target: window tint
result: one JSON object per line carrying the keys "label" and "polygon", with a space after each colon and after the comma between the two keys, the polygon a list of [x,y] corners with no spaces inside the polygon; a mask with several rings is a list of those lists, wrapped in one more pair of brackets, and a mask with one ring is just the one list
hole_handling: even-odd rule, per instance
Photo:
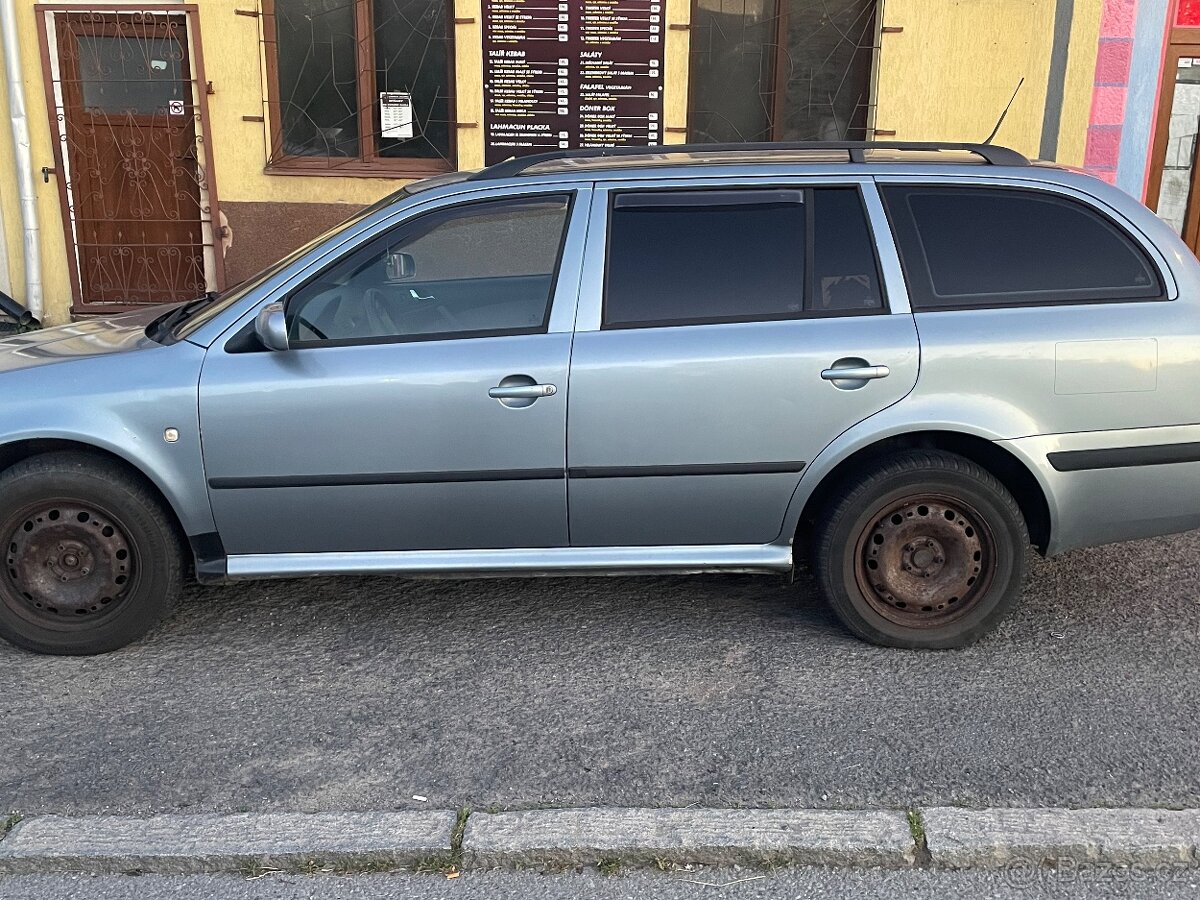
{"label": "window tint", "polygon": [[1157,298],[1163,294],[1156,270],[1138,246],[1106,217],[1076,201],[1039,192],[1004,189],[964,188],[924,188],[900,186],[883,188],[915,309]]}
{"label": "window tint", "polygon": [[856,188],[830,189],[685,191],[617,194],[611,213],[604,321],[605,328],[757,321],[800,317],[807,310],[830,314],[881,309],[883,304],[873,245],[859,193]]}
{"label": "window tint", "polygon": [[440,210],[407,222],[329,267],[290,298],[287,309],[290,338],[298,344],[371,340],[449,338],[501,333],[530,333],[544,331],[548,320],[554,280],[570,203],[568,196],[556,196],[483,202]]}
{"label": "window tint", "polygon": [[618,194],[611,216],[604,324],[608,327],[756,320],[797,316],[803,311],[806,213],[803,191],[714,191]]}
{"label": "window tint", "polygon": [[814,192],[814,293],[811,308],[818,312],[879,310],[884,306],[872,237],[859,193],[856,189],[819,189]]}

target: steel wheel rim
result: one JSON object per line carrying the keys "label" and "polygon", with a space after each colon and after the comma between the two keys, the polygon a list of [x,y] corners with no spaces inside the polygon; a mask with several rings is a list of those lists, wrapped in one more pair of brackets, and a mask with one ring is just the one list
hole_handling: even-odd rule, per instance
{"label": "steel wheel rim", "polygon": [[917,494],[890,501],[867,517],[855,545],[854,568],[857,585],[868,606],[891,622],[906,627],[924,629],[938,628],[966,616],[988,594],[996,569],[996,541],[989,523],[970,503],[942,494]]}
{"label": "steel wheel rim", "polygon": [[9,516],[0,528],[5,565],[0,576],[0,599],[13,613],[36,625],[61,630],[90,628],[122,611],[140,578],[139,558],[126,526],[113,514],[92,503],[63,499],[37,502]]}

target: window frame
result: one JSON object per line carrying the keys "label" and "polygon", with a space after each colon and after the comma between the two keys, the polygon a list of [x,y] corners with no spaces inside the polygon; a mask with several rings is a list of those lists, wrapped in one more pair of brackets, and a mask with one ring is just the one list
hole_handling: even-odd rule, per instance
{"label": "window frame", "polygon": [[[713,184],[693,184],[685,186],[643,185],[615,188],[607,192],[606,214],[598,331],[621,331],[637,329],[733,325],[866,316],[889,315],[892,311],[881,258],[879,239],[864,192],[865,188],[861,182],[790,182],[773,180],[767,183]],[[730,316],[663,320],[629,323],[609,323],[608,318],[608,294],[613,230],[618,200],[624,194],[671,194],[733,192],[765,193],[774,190],[804,193],[805,219],[804,251],[805,261],[801,310],[795,313]],[[821,190],[852,190],[856,195],[867,231],[881,303],[878,308],[862,309],[819,310],[812,307],[815,300],[815,192]]]}
{"label": "window frame", "polygon": [[334,268],[360,253],[373,253],[392,244],[398,233],[424,218],[462,211],[470,208],[499,203],[532,202],[554,198],[566,199],[563,224],[553,270],[549,275],[550,291],[541,325],[518,328],[425,333],[409,335],[385,335],[373,337],[339,338],[289,342],[289,352],[343,347],[417,343],[496,337],[526,336],[549,333],[561,271],[578,199],[578,191],[570,189],[537,193],[475,197],[462,202],[443,204],[424,210],[391,225],[354,246],[335,258],[326,260],[325,264],[285,291],[282,300],[286,317],[294,297]]}
{"label": "window frame", "polygon": [[363,36],[373,34],[374,0],[349,0],[354,6],[356,48],[356,96],[357,100],[359,153],[358,157],[296,156],[283,153],[282,96],[279,81],[278,43],[275,8],[276,0],[262,0],[262,36],[266,59],[267,88],[266,105],[270,145],[265,171],[269,174],[292,175],[422,178],[455,171],[457,167],[458,139],[454,0],[443,0],[446,6],[447,83],[448,133],[448,159],[426,159],[380,156],[375,148],[378,93],[376,86],[374,41]]}
{"label": "window frame", "polygon": [[[1138,228],[1100,201],[1069,189],[1027,181],[1017,182],[994,180],[915,180],[910,177],[877,178],[878,191],[901,265],[912,312],[916,314],[964,311],[1043,308],[1102,304],[1171,302],[1175,297],[1174,282],[1164,261]],[[1136,251],[1157,283],[1158,291],[1154,296],[1118,296],[1074,298],[1045,300],[1030,298],[1029,293],[954,295],[976,297],[977,301],[961,303],[930,303],[929,298],[937,296],[926,252],[915,217],[909,209],[895,211],[887,195],[891,189],[909,189],[929,191],[999,191],[1029,195],[1075,206],[1096,217]],[[905,249],[910,237],[915,237],[925,270],[915,274]],[[1004,296],[1024,298],[1010,301],[1002,300]],[[1115,287],[1097,290],[1120,291]],[[1077,292],[1089,289],[1070,289]]]}

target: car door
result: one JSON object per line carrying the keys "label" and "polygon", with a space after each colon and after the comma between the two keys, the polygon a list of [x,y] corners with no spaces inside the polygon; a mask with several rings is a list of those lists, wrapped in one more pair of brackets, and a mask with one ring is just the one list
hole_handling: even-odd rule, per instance
{"label": "car door", "polygon": [[[842,431],[907,395],[916,382],[919,358],[917,337],[878,196],[869,178],[814,181],[788,179],[681,188],[666,182],[625,183],[596,190],[571,369],[571,391],[568,403],[568,484],[571,543],[584,546],[766,543],[779,536],[787,505],[806,465]],[[885,286],[872,234],[882,235],[889,278]]]}
{"label": "car door", "polygon": [[360,241],[304,281],[284,290],[290,349],[269,351],[255,341],[249,325],[211,348],[200,379],[200,408],[206,475],[218,530],[229,554],[314,553],[564,546],[567,542],[565,479],[565,424],[567,373],[589,189],[558,186],[513,197],[477,197],[440,203]]}

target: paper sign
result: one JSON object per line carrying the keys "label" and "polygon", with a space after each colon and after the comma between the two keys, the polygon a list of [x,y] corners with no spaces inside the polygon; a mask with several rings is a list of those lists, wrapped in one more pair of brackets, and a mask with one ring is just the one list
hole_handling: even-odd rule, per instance
{"label": "paper sign", "polygon": [[380,105],[381,137],[389,139],[405,139],[414,137],[412,103],[412,94],[407,92],[380,92]]}
{"label": "paper sign", "polygon": [[183,100],[169,100],[168,105],[168,113],[173,116],[184,115],[185,113],[185,105]]}

